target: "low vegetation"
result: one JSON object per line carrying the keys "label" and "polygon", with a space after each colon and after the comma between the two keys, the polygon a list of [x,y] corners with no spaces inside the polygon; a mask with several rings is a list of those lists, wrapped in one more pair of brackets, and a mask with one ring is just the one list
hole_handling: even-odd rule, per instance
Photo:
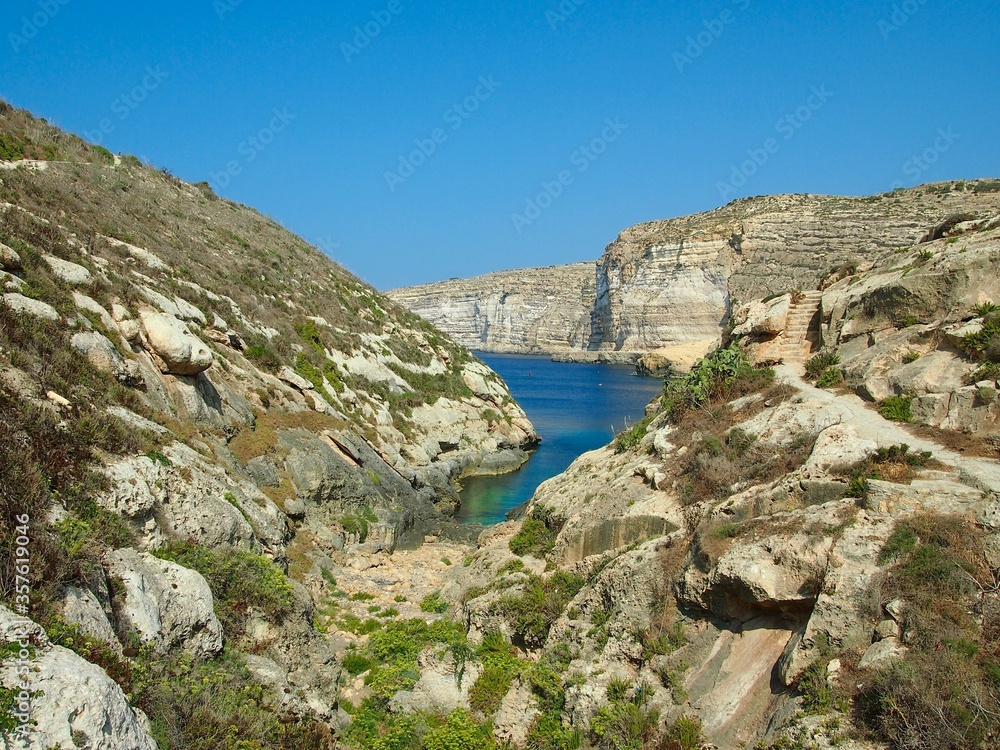
{"label": "low vegetation", "polygon": [[932,453],[925,451],[913,452],[907,444],[900,444],[879,449],[869,457],[855,465],[836,468],[835,473],[849,481],[847,497],[863,498],[869,479],[881,480],[902,484],[907,484],[915,477],[917,469],[926,467],[932,459]]}
{"label": "low vegetation", "polygon": [[264,557],[247,551],[236,549],[212,549],[187,542],[173,542],[155,551],[157,556],[197,571],[206,579],[213,593],[217,615],[228,637],[233,638],[242,635],[249,613],[255,610],[274,623],[279,623],[292,611],[293,601],[291,585],[280,569]]}
{"label": "low vegetation", "polygon": [[562,522],[556,518],[550,509],[542,505],[535,505],[530,513],[524,520],[520,529],[509,541],[509,548],[511,552],[519,556],[529,555],[540,558],[544,558],[553,550]]}
{"label": "low vegetation", "polygon": [[882,562],[896,561],[878,591],[880,602],[898,598],[905,603],[902,627],[909,650],[903,660],[864,679],[855,701],[856,720],[876,738],[893,748],[932,747],[947,750],[992,748],[1000,734],[1000,604],[998,600],[998,572],[987,565],[983,532],[961,517],[926,514],[900,522],[882,552]]}

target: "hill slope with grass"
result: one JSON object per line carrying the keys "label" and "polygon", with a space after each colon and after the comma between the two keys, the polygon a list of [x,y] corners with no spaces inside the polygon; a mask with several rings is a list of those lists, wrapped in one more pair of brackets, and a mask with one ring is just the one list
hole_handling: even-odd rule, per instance
{"label": "hill slope with grass", "polygon": [[[448,534],[462,475],[511,471],[522,464],[538,436],[498,376],[434,327],[396,305],[262,214],[126,157],[113,156],[0,101],[0,584],[3,594],[0,622],[7,642],[24,630],[31,655],[33,746],[136,748],[156,741],[160,747],[327,747],[346,716],[338,707],[339,652],[317,625],[312,581],[320,579],[316,559],[383,553],[418,545],[429,535]],[[0,720],[6,737],[15,727],[17,666],[8,660],[1,671]]]}

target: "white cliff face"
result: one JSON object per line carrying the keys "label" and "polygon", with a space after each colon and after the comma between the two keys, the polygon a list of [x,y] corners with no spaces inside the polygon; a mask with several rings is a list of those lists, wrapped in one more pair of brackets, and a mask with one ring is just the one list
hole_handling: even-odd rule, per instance
{"label": "white cliff face", "polygon": [[459,343],[473,350],[501,352],[547,353],[588,348],[591,329],[590,315],[595,301],[595,272],[593,262],[495,273],[473,279],[457,280],[400,289],[388,293],[389,297],[449,333]]}
{"label": "white cliff face", "polygon": [[814,290],[836,268],[853,264],[866,268],[899,247],[909,247],[952,214],[966,212],[981,217],[995,215],[1000,207],[999,194],[947,183],[863,198],[808,195],[783,195],[743,199],[706,213],[636,225],[623,231],[598,260],[585,294],[576,295],[589,264],[513,271],[398,290],[389,295],[471,347],[489,351],[557,354],[583,351],[639,354],[718,338],[733,310],[752,300],[796,290]]}

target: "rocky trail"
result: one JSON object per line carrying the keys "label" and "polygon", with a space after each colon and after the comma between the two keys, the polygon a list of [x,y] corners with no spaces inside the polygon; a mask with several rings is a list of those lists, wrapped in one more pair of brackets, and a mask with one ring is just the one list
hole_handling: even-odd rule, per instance
{"label": "rocky trail", "polygon": [[786,363],[775,368],[779,380],[793,386],[808,398],[833,407],[842,420],[842,424],[853,427],[857,432],[860,439],[873,441],[880,446],[906,444],[916,451],[930,451],[937,460],[955,467],[962,482],[982,491],[1000,492],[1000,462],[984,458],[964,455],[933,441],[915,435],[899,423],[884,418],[855,394],[840,393],[815,387],[803,379],[801,365]]}

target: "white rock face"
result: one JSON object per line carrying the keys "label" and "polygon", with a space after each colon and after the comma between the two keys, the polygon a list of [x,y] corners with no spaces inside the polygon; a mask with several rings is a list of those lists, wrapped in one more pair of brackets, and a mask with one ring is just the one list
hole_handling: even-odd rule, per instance
{"label": "white rock face", "polygon": [[23,296],[17,293],[8,293],[3,295],[3,299],[6,304],[16,312],[20,312],[51,321],[57,321],[61,318],[55,308],[44,302]]}
{"label": "white rock face", "polygon": [[50,267],[54,275],[69,284],[78,285],[85,285],[90,283],[92,278],[90,271],[84,266],[61,259],[51,255],[42,255],[43,258]]}
{"label": "white rock face", "polygon": [[228,476],[222,468],[210,465],[188,446],[177,443],[163,449],[167,464],[142,456],[132,456],[120,459],[107,467],[111,490],[96,499],[103,507],[121,516],[129,523],[145,545],[158,546],[170,537],[190,539],[212,547],[226,545],[261,552],[263,544],[275,551],[283,545],[287,535],[287,518],[253,483]]}
{"label": "white rock face", "polygon": [[[22,687],[19,680],[24,679],[26,690],[31,693],[31,719],[36,723],[27,742],[16,739],[5,740],[4,748],[87,748],[91,750],[156,750],[157,745],[143,730],[144,718],[130,706],[124,692],[101,668],[86,661],[68,649],[51,645],[40,627],[27,621],[36,653],[30,661],[31,669],[24,675],[17,674],[16,663],[9,660],[0,667],[0,683],[7,688]],[[8,609],[0,606],[0,631],[5,642],[17,640],[16,634],[18,618]]]}
{"label": "white rock face", "polygon": [[207,582],[199,573],[168,561],[130,549],[122,549],[108,554],[106,561],[110,575],[121,577],[125,587],[125,600],[121,614],[128,626],[140,633],[144,642],[152,642],[162,654],[179,648],[198,657],[210,657],[222,650],[222,628],[214,612],[212,594]]}
{"label": "white rock face", "polygon": [[210,368],[214,360],[212,352],[205,344],[192,334],[181,321],[167,314],[144,312],[140,314],[141,326],[151,353],[155,355],[163,372],[178,375],[196,375]]}

